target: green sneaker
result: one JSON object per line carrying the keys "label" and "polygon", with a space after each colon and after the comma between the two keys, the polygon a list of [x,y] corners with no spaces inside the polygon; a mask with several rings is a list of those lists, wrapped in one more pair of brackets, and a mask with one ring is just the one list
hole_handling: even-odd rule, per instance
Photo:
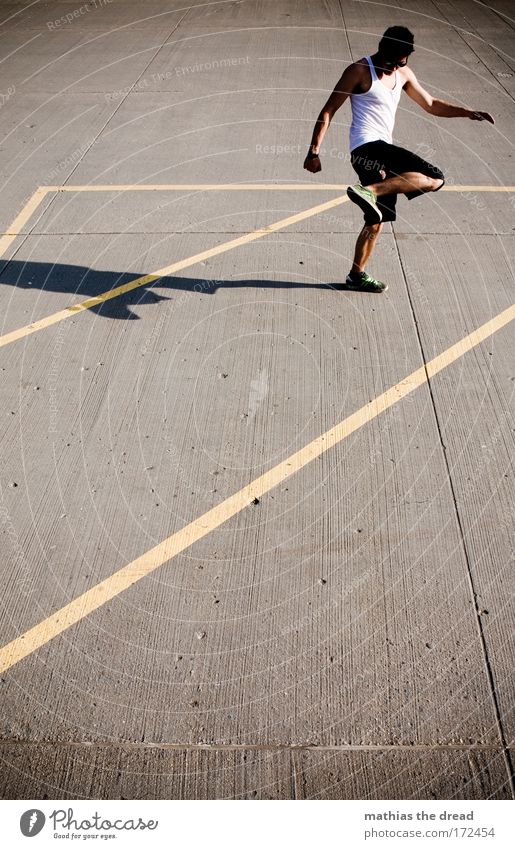
{"label": "green sneaker", "polygon": [[389,288],[387,284],[374,278],[365,272],[363,272],[359,275],[354,276],[348,275],[345,282],[345,288],[350,290],[377,293],[386,291]]}
{"label": "green sneaker", "polygon": [[369,223],[378,223],[382,221],[382,214],[377,205],[377,197],[374,191],[359,184],[347,187],[347,194],[350,200],[361,208],[367,217]]}

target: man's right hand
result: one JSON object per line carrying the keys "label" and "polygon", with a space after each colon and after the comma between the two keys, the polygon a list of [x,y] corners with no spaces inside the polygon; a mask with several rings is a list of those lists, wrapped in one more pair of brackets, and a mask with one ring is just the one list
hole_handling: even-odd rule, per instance
{"label": "man's right hand", "polygon": [[470,117],[472,120],[485,121],[485,120],[493,124],[495,123],[494,119],[490,113],[479,111],[472,111]]}
{"label": "man's right hand", "polygon": [[304,162],[304,168],[312,173],[316,173],[320,172],[322,167],[319,156],[318,155],[314,157],[307,156]]}

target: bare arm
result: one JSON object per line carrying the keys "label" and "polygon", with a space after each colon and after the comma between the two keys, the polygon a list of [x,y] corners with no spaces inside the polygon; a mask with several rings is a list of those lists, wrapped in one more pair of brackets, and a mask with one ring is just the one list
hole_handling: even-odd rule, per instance
{"label": "bare arm", "polygon": [[344,103],[352,93],[356,86],[360,78],[362,66],[355,63],[347,67],[335,87],[332,93],[318,116],[313,132],[309,150],[318,155],[314,158],[306,158],[304,164],[304,168],[314,173],[321,170],[320,160],[318,156],[325,134],[335,113]]}
{"label": "bare arm", "polygon": [[465,117],[473,120],[488,121],[494,125],[494,119],[489,113],[468,109],[434,97],[427,92],[421,85],[411,69],[407,68],[404,71],[408,79],[403,87],[407,95],[427,112],[438,117]]}

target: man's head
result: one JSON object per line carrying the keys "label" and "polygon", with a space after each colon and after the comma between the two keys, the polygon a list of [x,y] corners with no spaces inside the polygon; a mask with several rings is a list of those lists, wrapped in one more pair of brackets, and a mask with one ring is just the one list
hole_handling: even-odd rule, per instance
{"label": "man's head", "polygon": [[378,45],[378,53],[385,69],[392,70],[396,67],[401,67],[406,64],[408,56],[414,51],[414,37],[410,30],[402,26],[392,26],[385,31]]}

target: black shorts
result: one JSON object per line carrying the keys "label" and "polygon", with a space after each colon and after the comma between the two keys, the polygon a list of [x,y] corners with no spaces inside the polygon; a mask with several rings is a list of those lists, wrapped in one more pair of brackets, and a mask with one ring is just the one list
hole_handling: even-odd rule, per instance
{"label": "black shorts", "polygon": [[[409,150],[379,140],[364,144],[354,149],[351,153],[351,163],[363,186],[380,182],[385,178],[380,172],[385,171],[386,178],[408,172],[417,172],[438,179],[445,179],[441,170]],[[377,204],[382,213],[384,222],[391,222],[396,220],[396,205],[397,195],[383,195],[378,199]],[[425,193],[419,190],[405,194],[409,200]],[[371,223],[365,215],[365,224]]]}

